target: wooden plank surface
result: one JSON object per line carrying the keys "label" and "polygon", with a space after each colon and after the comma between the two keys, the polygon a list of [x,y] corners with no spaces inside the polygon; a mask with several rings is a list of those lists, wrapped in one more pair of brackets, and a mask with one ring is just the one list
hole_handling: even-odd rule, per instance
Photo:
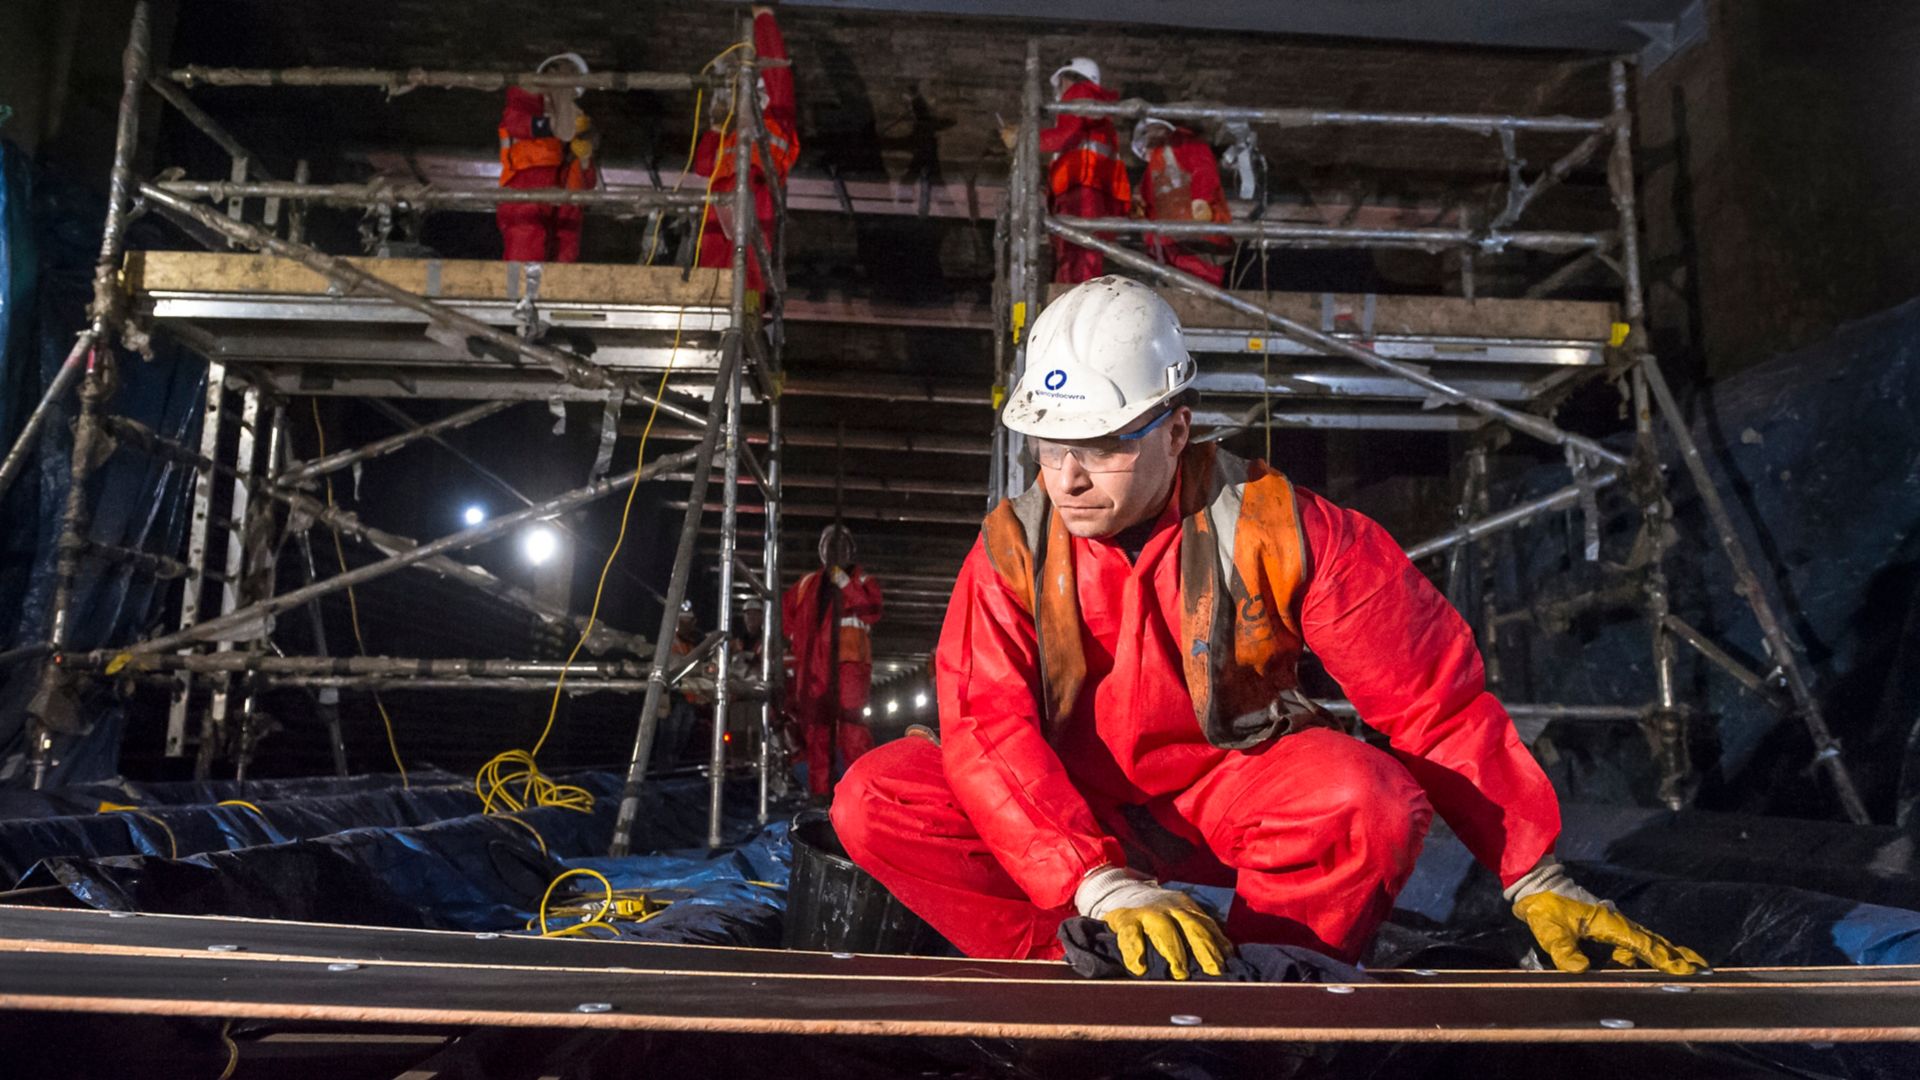
{"label": "wooden plank surface", "polygon": [[[1372,333],[1377,336],[1495,338],[1607,342],[1618,315],[1616,304],[1560,300],[1482,299],[1376,294]],[[1158,292],[1170,302],[1186,328],[1260,331],[1265,323],[1183,290],[1162,287]],[[1238,291],[1235,296],[1270,309],[1316,330],[1322,327],[1323,296],[1317,293]],[[1341,293],[1332,295],[1334,311],[1348,314],[1357,326],[1365,315],[1366,295]],[[1061,295],[1069,286],[1051,285],[1048,300]]]}
{"label": "wooden plank surface", "polygon": [[[329,296],[328,279],[290,260],[253,253],[167,251],[128,251],[122,278],[131,293],[186,292],[313,296]],[[730,298],[731,269],[693,269],[686,279],[677,267],[606,264],[543,264],[539,298],[546,301],[675,306],[725,306]],[[431,299],[516,300],[524,289],[524,265],[498,261],[349,258],[347,262],[394,285]]]}
{"label": "wooden plank surface", "polygon": [[[42,948],[51,951],[148,951],[155,955],[203,954],[215,946],[237,946],[248,955],[291,959],[364,960],[432,965],[518,968],[651,970],[663,973],[747,974],[768,977],[831,975],[835,977],[1068,982],[1084,981],[1063,964],[1051,961],[984,960],[872,955],[845,955],[721,946],[464,933],[204,916],[158,915],[119,916],[92,910],[0,906],[0,951]],[[1513,969],[1417,971],[1387,969],[1370,972],[1379,981],[1435,986],[1525,985],[1545,988],[1593,982],[1661,984],[1675,980],[1647,970],[1612,969],[1581,977]],[[1771,985],[1920,981],[1920,966],[1834,967],[1724,969],[1706,978],[1714,982]]]}
{"label": "wooden plank surface", "polygon": [[[1689,980],[1447,972],[1440,977],[1351,986],[1160,983],[1064,979],[1060,965],[900,958],[854,958],[707,947],[500,939],[482,942],[469,935],[154,916],[110,920],[100,913],[0,910],[0,1008],[156,1015],[269,1018],[334,1022],[1028,1038],[1480,1042],[1849,1041],[1920,1040],[1920,982],[1911,968],[1725,972]],[[451,961],[466,944],[495,946],[486,965]],[[211,951],[200,943],[208,931],[222,938],[237,951]],[[565,967],[498,962],[534,957],[565,959]],[[412,949],[441,960],[398,960]]]}

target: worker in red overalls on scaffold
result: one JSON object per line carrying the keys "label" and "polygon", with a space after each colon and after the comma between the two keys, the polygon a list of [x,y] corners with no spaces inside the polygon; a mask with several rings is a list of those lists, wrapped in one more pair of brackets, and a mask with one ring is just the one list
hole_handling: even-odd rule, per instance
{"label": "worker in red overalls on scaffold", "polygon": [[[1114,125],[1109,118],[1060,114],[1053,126],[1039,133],[1039,150],[1050,157],[1046,177],[1051,214],[1082,219],[1126,216],[1131,200],[1131,188]],[[1120,95],[1101,86],[1101,69],[1093,59],[1079,56],[1052,74],[1051,85],[1058,102],[1114,102]],[[1056,237],[1053,241],[1054,282],[1072,284],[1089,280],[1103,273],[1105,259],[1099,252],[1074,246]],[[1003,127],[1002,138],[1010,150],[1015,145],[1017,127]]]}
{"label": "worker in red overalls on scaffold", "polygon": [[[1212,146],[1190,130],[1159,118],[1146,118],[1135,126],[1131,143],[1132,152],[1147,165],[1137,194],[1133,213],[1152,221],[1179,222],[1225,222],[1231,219]],[[1147,236],[1147,250],[1155,260],[1194,275],[1216,286],[1225,280],[1226,262],[1231,256],[1231,242],[1223,236],[1173,237]]]}
{"label": "worker in red overalls on scaffold", "polygon": [[789,714],[800,731],[805,749],[809,789],[816,798],[828,796],[837,768],[848,768],[873,748],[873,736],[863,714],[869,700],[872,672],[871,628],[882,616],[880,583],[856,564],[852,533],[836,523],[822,531],[818,551],[822,568],[803,577],[784,596],[782,623],[791,642],[793,662],[788,694]]}
{"label": "worker in red overalls on scaffold", "polygon": [[[774,181],[784,186],[799,153],[795,83],[784,40],[771,7],[755,6],[752,10],[755,60],[781,62],[758,67],[757,105],[766,129]],[[735,149],[743,113],[732,100],[730,88],[716,92],[709,114],[709,127],[697,144],[693,167],[697,176],[712,177],[711,190],[716,195],[736,190]],[[720,199],[703,210],[698,265],[711,268],[730,267],[733,259],[732,199]],[[774,201],[767,185],[768,164],[757,145],[752,148],[751,186],[756,215],[770,255],[774,248]],[[748,289],[761,290],[765,286],[757,258],[750,251],[747,257]]]}
{"label": "worker in red overalls on scaffold", "polygon": [[[580,88],[561,88],[540,93],[509,86],[498,132],[501,169],[499,186],[516,190],[557,188],[570,191],[592,190],[598,185],[597,152],[599,135],[576,102],[583,92]],[[523,202],[499,204],[495,214],[503,241],[503,257],[510,262],[578,262],[584,212],[582,207]],[[544,60],[536,71],[543,72],[563,63],[587,75],[589,66],[578,53],[562,53]]]}

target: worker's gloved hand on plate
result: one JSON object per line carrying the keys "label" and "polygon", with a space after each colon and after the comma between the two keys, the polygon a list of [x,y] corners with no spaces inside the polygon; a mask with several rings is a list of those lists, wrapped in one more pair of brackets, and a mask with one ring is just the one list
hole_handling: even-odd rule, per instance
{"label": "worker's gloved hand on plate", "polygon": [[1528,925],[1538,943],[1559,970],[1573,973],[1586,972],[1590,963],[1579,947],[1581,941],[1592,941],[1613,947],[1612,960],[1628,968],[1642,964],[1670,975],[1689,975],[1711,967],[1696,951],[1672,943],[1625,917],[1609,902],[1603,901],[1572,881],[1558,860],[1549,855],[1502,894],[1512,903],[1514,914]]}
{"label": "worker's gloved hand on plate", "polygon": [[1000,129],[1000,138],[1007,150],[1013,150],[1017,142],[1019,130],[1017,126],[1009,125],[1003,125]]}
{"label": "worker's gloved hand on plate", "polygon": [[828,567],[828,577],[836,587],[845,588],[851,581],[850,576],[843,568],[836,566]]}
{"label": "worker's gloved hand on plate", "polygon": [[1121,867],[1106,865],[1087,874],[1075,893],[1075,906],[1083,916],[1101,920],[1116,933],[1122,960],[1128,971],[1138,977],[1147,974],[1146,950],[1149,945],[1165,959],[1172,977],[1180,981],[1190,977],[1189,953],[1202,972],[1216,976],[1223,974],[1225,959],[1233,953],[1233,945],[1212,918],[1186,894],[1167,888],[1143,874]]}

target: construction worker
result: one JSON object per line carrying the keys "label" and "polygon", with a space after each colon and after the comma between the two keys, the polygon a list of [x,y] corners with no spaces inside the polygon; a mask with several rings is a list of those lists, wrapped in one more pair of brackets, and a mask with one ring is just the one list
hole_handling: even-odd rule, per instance
{"label": "construction worker", "polygon": [[[772,156],[771,168],[778,184],[784,186],[799,153],[795,83],[783,37],[770,6],[752,7],[755,55],[758,61],[781,61],[758,69],[757,105],[767,133],[767,147]],[[735,148],[745,113],[735,107],[730,88],[716,92],[709,116],[710,126],[697,144],[693,171],[703,177],[712,176],[711,191],[715,194],[736,191]],[[721,200],[703,210],[698,266],[725,267],[733,264],[732,200]],[[771,253],[773,246],[774,202],[767,185],[767,164],[758,145],[752,148],[751,184],[757,217]],[[757,260],[751,251],[747,255],[748,288],[758,290],[765,286]]]}
{"label": "construction worker", "polygon": [[[975,957],[1059,957],[1058,924],[1077,913],[1112,927],[1129,970],[1144,975],[1147,946],[1164,956],[1174,977],[1218,971],[1233,942],[1286,943],[1357,961],[1409,877],[1435,809],[1506,888],[1507,899],[1562,970],[1585,969],[1578,942],[1592,938],[1670,974],[1691,973],[1704,962],[1632,923],[1572,882],[1553,855],[1560,814],[1552,787],[1485,686],[1471,630],[1379,525],[1293,484],[1269,466],[1191,439],[1194,368],[1173,310],[1144,284],[1103,276],[1061,296],[1033,323],[1027,372],[1001,416],[1008,429],[1025,435],[1041,472],[1028,492],[993,509],[959,575],[936,654],[939,736],[889,742],[854,765],[838,788],[832,819],[851,857],[964,952]],[[1296,661],[1309,648],[1391,749],[1356,739],[1298,690]],[[1225,925],[1161,879],[1234,887]]]}
{"label": "construction worker", "polygon": [[863,715],[869,699],[872,667],[871,628],[882,615],[880,584],[857,565],[852,534],[838,523],[823,529],[817,550],[822,569],[808,574],[787,591],[783,599],[783,624],[793,648],[793,671],[788,687],[789,709],[805,743],[809,790],[819,798],[829,794],[836,756],[849,767],[873,748],[873,737]]}
{"label": "construction worker", "polygon": [[[1121,155],[1115,127],[1110,119],[1061,114],[1053,126],[1039,133],[1040,153],[1052,155],[1047,180],[1052,214],[1063,216],[1093,218],[1124,216],[1131,201],[1131,186]],[[1100,66],[1091,58],[1077,57],[1056,71],[1050,79],[1055,98],[1061,102],[1116,102],[1120,95],[1102,86]],[[1102,274],[1105,258],[1098,252],[1067,244],[1056,237],[1053,242],[1055,283],[1081,283]],[[1017,129],[1005,126],[1001,135],[1010,150],[1014,146]]]}
{"label": "construction worker", "polygon": [[[552,90],[540,93],[509,86],[498,130],[502,187],[521,190],[558,188],[570,191],[590,190],[598,186],[597,153],[599,135],[576,102],[583,92],[580,88]],[[579,257],[583,207],[533,203],[503,203],[497,207],[496,218],[503,240],[504,257],[507,261],[576,263]],[[545,72],[565,64],[586,75],[589,66],[579,54],[568,52],[547,58],[536,71]]]}
{"label": "construction worker", "polygon": [[[1146,164],[1142,184],[1135,194],[1134,215],[1155,221],[1184,222],[1226,222],[1231,216],[1222,188],[1218,166],[1211,146],[1193,132],[1162,119],[1146,118],[1135,126],[1131,143],[1132,152]],[[1231,243],[1225,237],[1183,238],[1149,235],[1146,248],[1154,259],[1219,286],[1225,279],[1226,261],[1231,255]]]}

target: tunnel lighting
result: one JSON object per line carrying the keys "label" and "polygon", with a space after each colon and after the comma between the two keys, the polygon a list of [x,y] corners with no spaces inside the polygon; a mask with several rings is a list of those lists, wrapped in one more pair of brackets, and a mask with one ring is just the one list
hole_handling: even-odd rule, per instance
{"label": "tunnel lighting", "polygon": [[523,552],[528,562],[536,566],[544,564],[553,558],[558,550],[559,544],[558,535],[548,526],[536,526],[525,533],[522,540]]}
{"label": "tunnel lighting", "polygon": [[870,718],[873,714],[873,710],[871,706],[868,706],[863,709],[863,716]]}
{"label": "tunnel lighting", "polygon": [[890,700],[887,705],[887,712],[890,716],[899,710],[899,703],[897,699],[895,700]]}
{"label": "tunnel lighting", "polygon": [[928,695],[923,691],[916,694],[914,701],[915,709],[926,709],[928,702]]}
{"label": "tunnel lighting", "polygon": [[485,509],[477,504],[466,506],[462,514],[462,520],[469,527],[481,525],[487,517]]}

